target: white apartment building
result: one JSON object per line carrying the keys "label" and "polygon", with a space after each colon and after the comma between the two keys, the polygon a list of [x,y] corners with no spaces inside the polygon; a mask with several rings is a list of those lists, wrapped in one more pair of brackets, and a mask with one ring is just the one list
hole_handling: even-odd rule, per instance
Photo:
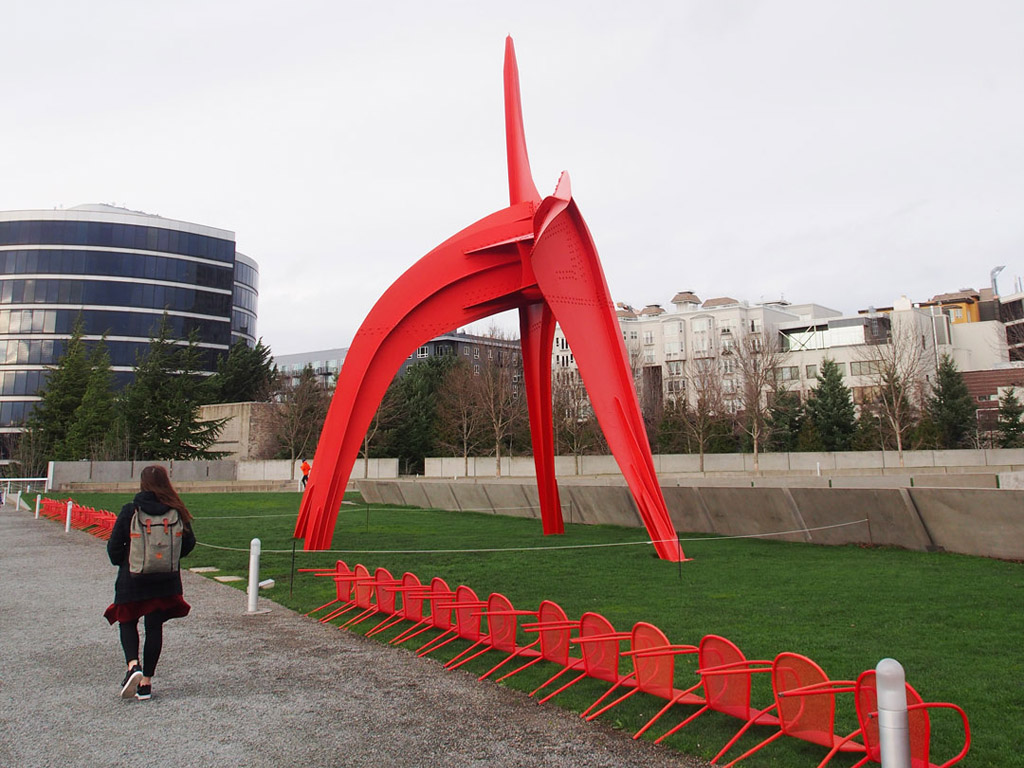
{"label": "white apartment building", "polygon": [[[888,310],[848,316],[819,304],[792,304],[784,300],[754,304],[724,296],[701,301],[692,291],[684,291],[673,296],[671,311],[653,303],[639,310],[620,302],[617,312],[628,354],[642,400],[660,393],[662,399],[685,399],[692,405],[695,391],[691,380],[698,369],[712,363],[720,374],[727,406],[738,409],[740,384],[737,357],[732,353],[750,334],[763,343],[776,344],[782,355],[778,375],[786,389],[800,393],[804,400],[817,383],[816,377],[823,358],[836,360],[857,403],[865,399],[874,383],[872,347],[885,342],[894,333],[905,334],[921,346],[921,361],[926,382],[934,380],[934,371],[943,354],[949,353],[962,371],[989,370],[1007,362],[1008,356],[1003,325],[1000,321],[952,322],[950,314],[934,303],[921,307],[902,297]],[[561,331],[556,329],[552,364],[556,378],[578,375],[572,353]]]}

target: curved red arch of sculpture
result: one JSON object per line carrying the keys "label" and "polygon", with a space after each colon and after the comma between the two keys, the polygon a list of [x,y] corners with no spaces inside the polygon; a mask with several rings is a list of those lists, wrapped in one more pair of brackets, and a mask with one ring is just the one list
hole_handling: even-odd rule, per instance
{"label": "curved red arch of sculpture", "polygon": [[347,354],[318,445],[296,525],[295,537],[304,539],[306,550],[329,548],[344,492],[369,423],[402,362],[425,341],[452,329],[510,309],[519,311],[523,366],[544,534],[562,533],[564,528],[554,469],[551,376],[551,354],[555,322],[559,323],[573,352],[595,414],[635,500],[640,515],[661,558],[676,561],[683,557],[657,478],[613,304],[592,238],[571,196],[568,175],[563,173],[553,195],[541,200],[533,181],[525,142],[516,62],[512,40],[506,39],[504,87],[510,205],[474,223],[428,253],[405,272],[378,300],[358,331]]}

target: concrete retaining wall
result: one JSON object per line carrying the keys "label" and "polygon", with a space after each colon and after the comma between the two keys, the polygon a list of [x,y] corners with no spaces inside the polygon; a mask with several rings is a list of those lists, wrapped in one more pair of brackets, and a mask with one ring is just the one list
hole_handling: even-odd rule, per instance
{"label": "concrete retaining wall", "polygon": [[[751,535],[826,545],[857,544],[895,546],[921,551],[940,549],[966,554],[1015,560],[1024,559],[1024,490],[977,488],[915,488],[758,487],[736,486],[668,486],[663,489],[670,515],[677,531],[732,536]],[[366,501],[457,510],[487,511],[519,517],[540,517],[534,483],[429,480],[373,481],[359,480],[356,484]],[[559,484],[564,520],[568,523],[603,524],[638,527],[642,525],[629,489],[622,485],[587,484],[581,481]]]}
{"label": "concrete retaining wall", "polygon": [[[992,449],[988,450],[923,451],[905,451],[902,467],[897,453],[876,451],[829,453],[763,453],[759,455],[759,470],[760,475],[783,474],[894,474],[903,475],[985,473],[1024,471],[1024,449]],[[496,478],[494,457],[470,457],[468,475],[464,458],[437,457],[425,459],[425,478]],[[556,473],[561,477],[578,474],[586,476],[619,475],[620,469],[612,456],[578,456],[580,469],[576,470],[577,458],[570,456],[556,457]],[[706,454],[704,475],[753,473],[753,454]],[[653,456],[656,472],[662,477],[674,475],[700,475],[699,456],[691,454],[682,455],[664,454]],[[534,477],[534,460],[529,457],[503,457],[500,477]]]}

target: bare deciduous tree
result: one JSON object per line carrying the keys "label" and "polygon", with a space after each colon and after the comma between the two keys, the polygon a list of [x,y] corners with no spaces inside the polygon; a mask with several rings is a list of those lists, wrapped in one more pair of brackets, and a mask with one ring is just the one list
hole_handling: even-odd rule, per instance
{"label": "bare deciduous tree", "polygon": [[439,444],[456,455],[462,455],[464,463],[464,475],[469,477],[469,456],[481,445],[484,436],[482,432],[484,412],[477,401],[477,378],[471,365],[465,362],[459,361],[447,372],[438,393]]}
{"label": "bare deciduous tree", "polygon": [[300,374],[298,382],[295,386],[284,383],[284,377],[280,377],[277,398],[279,404],[272,419],[273,431],[281,449],[278,455],[291,459],[291,478],[294,479],[295,461],[299,458],[307,458],[314,453],[326,415],[329,402],[329,395],[308,364]]}
{"label": "bare deciduous tree", "polygon": [[585,387],[577,372],[567,371],[556,375],[552,385],[553,419],[555,438],[555,448],[558,453],[571,453],[574,458],[575,474],[581,474],[580,457],[597,448],[602,442],[601,432],[593,413]]}
{"label": "bare deciduous tree", "polygon": [[364,436],[360,454],[364,461],[363,474],[364,478],[369,478],[369,464],[370,452],[376,437],[391,428],[399,413],[398,395],[393,382],[386,392]]}
{"label": "bare deciduous tree", "polygon": [[699,470],[704,472],[706,450],[714,433],[714,427],[726,412],[722,374],[717,360],[712,357],[691,357],[686,364],[686,377],[689,390],[687,398],[689,405],[685,419],[686,430],[699,452]]}
{"label": "bare deciduous tree", "polygon": [[474,379],[474,402],[482,413],[483,426],[493,443],[496,466],[496,476],[501,477],[501,464],[502,446],[514,431],[518,422],[526,417],[527,407],[525,393],[520,385],[522,368],[518,344],[513,336],[492,325],[487,335],[498,343],[488,345],[486,358],[474,359],[473,367]]}
{"label": "bare deciduous tree", "polygon": [[867,346],[857,352],[860,375],[868,377],[878,395],[873,408],[888,428],[889,434],[898,453],[899,466],[904,467],[904,448],[907,437],[918,421],[924,393],[924,374],[928,367],[926,354],[928,350],[929,335],[920,333],[913,321],[898,322],[895,318],[886,343]]}
{"label": "bare deciduous tree", "polygon": [[753,470],[758,473],[760,449],[768,434],[767,417],[769,404],[767,398],[769,392],[775,390],[781,366],[789,355],[781,349],[775,334],[753,332],[745,334],[735,348],[726,353],[735,359],[740,380],[739,393],[743,411],[742,427],[751,439],[753,451]]}

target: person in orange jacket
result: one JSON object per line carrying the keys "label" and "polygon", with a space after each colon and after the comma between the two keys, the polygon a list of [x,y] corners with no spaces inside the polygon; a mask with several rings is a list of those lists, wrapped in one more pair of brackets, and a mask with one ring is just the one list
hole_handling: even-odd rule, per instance
{"label": "person in orange jacket", "polygon": [[302,489],[304,490],[308,481],[308,476],[311,469],[311,465],[304,459],[301,465],[302,478],[301,485]]}

